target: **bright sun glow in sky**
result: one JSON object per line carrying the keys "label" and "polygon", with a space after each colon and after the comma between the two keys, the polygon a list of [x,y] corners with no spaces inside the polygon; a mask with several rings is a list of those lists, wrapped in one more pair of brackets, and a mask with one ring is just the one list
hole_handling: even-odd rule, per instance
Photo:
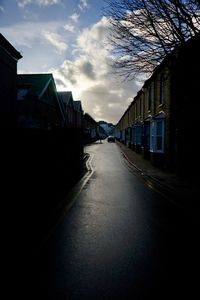
{"label": "bright sun glow in sky", "polygon": [[74,100],[81,100],[84,111],[90,114],[96,120],[102,120],[115,123],[119,120],[137,92],[141,88],[135,81],[123,83],[121,79],[115,77],[109,63],[110,52],[106,37],[109,24],[107,19],[103,14],[103,8],[105,4],[103,0],[0,0],[0,31],[8,40],[24,57],[18,62],[18,73],[52,73],[56,83],[57,90],[72,91]]}

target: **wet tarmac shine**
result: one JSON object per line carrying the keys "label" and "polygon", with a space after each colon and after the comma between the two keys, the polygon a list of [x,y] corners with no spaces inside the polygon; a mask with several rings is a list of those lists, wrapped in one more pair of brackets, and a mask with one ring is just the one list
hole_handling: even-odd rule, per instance
{"label": "wet tarmac shine", "polygon": [[196,259],[194,247],[195,239],[191,233],[190,220],[185,221],[186,215],[159,194],[147,187],[138,175],[128,167],[116,144],[104,141],[101,145],[97,143],[89,146],[84,150],[91,155],[94,172],[82,190],[73,206],[68,212],[62,222],[51,237],[46,243],[37,260],[37,270],[35,278],[35,293],[42,299],[80,300],[85,299],[101,300],[155,299],[181,299],[180,296],[188,293],[192,293],[197,290],[188,288],[196,284],[193,279],[194,266]]}

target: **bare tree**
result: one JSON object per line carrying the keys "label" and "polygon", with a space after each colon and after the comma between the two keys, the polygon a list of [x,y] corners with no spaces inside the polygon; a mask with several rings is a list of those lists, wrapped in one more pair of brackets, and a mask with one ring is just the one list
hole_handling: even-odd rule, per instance
{"label": "bare tree", "polygon": [[163,59],[170,52],[178,45],[182,44],[193,36],[199,34],[200,30],[200,0],[104,0],[108,4],[105,8],[104,12],[109,19],[111,26],[111,30],[109,36],[109,42],[112,47],[112,65],[116,72],[128,79],[132,79],[139,74],[150,74],[153,70]]}

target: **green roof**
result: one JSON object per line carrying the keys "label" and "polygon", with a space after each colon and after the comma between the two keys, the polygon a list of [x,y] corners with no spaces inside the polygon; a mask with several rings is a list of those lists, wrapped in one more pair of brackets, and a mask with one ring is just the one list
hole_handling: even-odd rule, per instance
{"label": "green roof", "polygon": [[46,89],[50,82],[53,78],[52,74],[18,74],[17,77],[17,82],[18,88],[22,87],[25,88],[27,87],[29,89],[28,94],[30,96],[35,96],[39,98],[40,98]]}

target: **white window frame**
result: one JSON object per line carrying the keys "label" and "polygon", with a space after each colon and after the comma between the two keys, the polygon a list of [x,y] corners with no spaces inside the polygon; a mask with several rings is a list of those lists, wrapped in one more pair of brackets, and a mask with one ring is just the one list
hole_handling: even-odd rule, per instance
{"label": "white window frame", "polygon": [[[150,152],[157,153],[164,153],[164,149],[165,135],[165,119],[163,118],[159,118],[157,119],[153,119],[150,124]],[[158,137],[161,137],[162,139],[162,145],[161,149],[158,149],[157,140]],[[161,122],[162,122],[162,130],[161,134],[158,134],[157,131],[158,123]]]}

